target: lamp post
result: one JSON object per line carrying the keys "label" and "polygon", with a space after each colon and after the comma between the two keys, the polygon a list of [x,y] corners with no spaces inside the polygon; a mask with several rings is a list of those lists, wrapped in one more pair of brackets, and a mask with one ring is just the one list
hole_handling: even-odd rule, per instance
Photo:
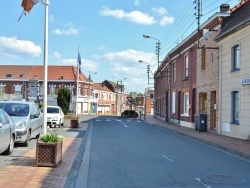
{"label": "lamp post", "polygon": [[145,34],[143,34],[143,37],[146,38],[151,38],[157,41],[156,44],[156,52],[157,58],[158,66],[159,68],[159,63],[160,63],[159,59],[160,51],[161,48],[160,47],[161,43],[160,40]]}
{"label": "lamp post", "polygon": [[48,78],[47,80],[48,70],[48,10],[49,0],[46,0],[44,4],[45,6],[45,19],[44,36],[44,74],[43,89],[44,87],[43,100],[43,133],[46,134],[47,132],[47,98],[47,86]]}
{"label": "lamp post", "polygon": [[121,85],[120,89],[121,87],[122,96],[123,98],[123,90],[122,85],[122,81],[127,79],[128,78],[124,78],[124,79],[117,81],[116,90],[116,115],[118,115],[118,94],[119,88],[118,90],[119,83],[121,83],[120,86]]}
{"label": "lamp post", "polygon": [[98,73],[96,72],[95,72],[91,74],[90,70],[89,73],[89,99],[90,97],[89,107],[90,109],[88,113],[91,114],[89,113],[93,113],[93,103],[91,99],[92,96],[93,98],[93,93],[91,91],[91,87],[90,89],[91,85],[90,86],[91,82],[91,75],[96,74]]}
{"label": "lamp post", "polygon": [[95,72],[91,74],[90,70],[89,73],[89,80],[88,78],[89,82],[89,97],[91,95],[90,88],[91,79],[91,75],[96,74],[98,73],[96,72]]}

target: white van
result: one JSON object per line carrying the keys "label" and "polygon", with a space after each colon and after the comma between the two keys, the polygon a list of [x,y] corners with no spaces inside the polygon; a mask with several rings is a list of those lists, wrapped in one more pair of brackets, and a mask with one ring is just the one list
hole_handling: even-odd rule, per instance
{"label": "white van", "polygon": [[11,117],[15,123],[16,127],[16,136],[15,143],[21,143],[25,145],[23,146],[28,146],[29,142],[31,138],[39,138],[42,132],[43,128],[43,116],[40,111],[38,105],[33,102],[19,101],[1,101],[0,104],[0,108],[4,110]]}

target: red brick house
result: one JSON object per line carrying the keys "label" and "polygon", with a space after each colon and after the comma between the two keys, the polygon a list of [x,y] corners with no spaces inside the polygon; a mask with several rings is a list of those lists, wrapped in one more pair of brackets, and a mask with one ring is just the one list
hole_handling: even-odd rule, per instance
{"label": "red brick house", "polygon": [[[17,65],[0,65],[0,100],[21,100],[34,101],[37,103],[43,103],[43,66]],[[70,107],[70,111],[75,110],[76,95],[77,73],[77,67],[73,66],[48,66],[48,76],[47,101],[48,105],[57,105],[57,95],[59,88],[64,87],[68,87],[73,93],[72,103]],[[92,112],[93,108],[93,103],[97,102],[93,95],[93,83],[83,74],[79,74],[79,87],[77,105],[78,109],[78,113],[88,113]],[[37,83],[37,88],[34,88],[34,81],[38,82]]]}

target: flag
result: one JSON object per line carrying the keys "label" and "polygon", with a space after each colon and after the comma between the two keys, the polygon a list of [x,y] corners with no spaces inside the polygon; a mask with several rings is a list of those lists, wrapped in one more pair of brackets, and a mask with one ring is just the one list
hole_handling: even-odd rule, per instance
{"label": "flag", "polygon": [[78,51],[78,59],[77,60],[78,64],[78,68],[79,70],[78,69],[80,75],[81,73],[81,58],[79,50]]}
{"label": "flag", "polygon": [[24,13],[26,16],[26,12],[29,13],[33,7],[33,6],[39,2],[41,1],[39,0],[22,0],[22,4],[21,5],[23,8],[24,9],[21,15],[18,20],[19,21],[23,15]]}
{"label": "flag", "polygon": [[20,5],[25,9],[23,10],[29,13],[35,4],[36,4],[41,0],[22,0],[22,4]]}

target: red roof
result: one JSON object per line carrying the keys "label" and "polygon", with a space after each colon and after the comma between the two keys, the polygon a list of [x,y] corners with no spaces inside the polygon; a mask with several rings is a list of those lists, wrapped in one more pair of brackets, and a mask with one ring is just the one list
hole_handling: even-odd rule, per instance
{"label": "red roof", "polygon": [[[23,80],[27,80],[34,79],[35,76],[39,80],[43,80],[44,74],[44,66],[38,66],[18,65],[0,65],[0,79],[10,79],[17,80],[15,79]],[[77,67],[73,66],[48,66],[48,80],[76,80],[77,74]],[[81,75],[80,73],[79,80],[82,81],[86,81],[87,77],[82,73]]]}

